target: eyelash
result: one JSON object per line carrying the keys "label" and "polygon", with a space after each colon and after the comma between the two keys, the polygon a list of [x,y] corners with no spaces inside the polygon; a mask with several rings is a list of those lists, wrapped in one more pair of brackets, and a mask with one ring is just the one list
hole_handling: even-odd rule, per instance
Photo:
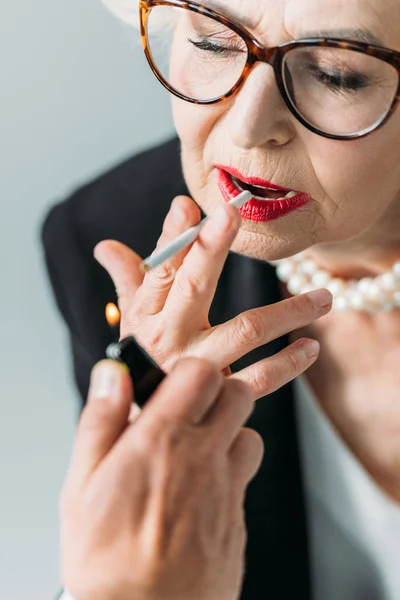
{"label": "eyelash", "polygon": [[206,39],[199,42],[193,40],[187,37],[187,41],[194,45],[197,49],[204,51],[209,52],[217,56],[223,56],[242,53],[245,51],[237,47],[228,47],[216,44]]}
{"label": "eyelash", "polygon": [[331,72],[324,71],[314,66],[313,75],[315,75],[317,80],[323,83],[328,87],[336,91],[343,91],[356,92],[364,88],[368,87],[369,83],[368,79],[364,76],[355,74],[346,76],[341,76],[340,73]]}

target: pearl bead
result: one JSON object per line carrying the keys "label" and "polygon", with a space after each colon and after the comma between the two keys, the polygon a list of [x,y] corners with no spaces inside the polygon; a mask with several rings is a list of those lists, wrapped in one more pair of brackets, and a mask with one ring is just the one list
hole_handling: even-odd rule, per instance
{"label": "pearl bead", "polygon": [[396,262],[393,266],[392,271],[399,279],[400,277],[400,262]]}
{"label": "pearl bead", "polygon": [[377,284],[382,286],[383,289],[388,290],[396,290],[398,287],[399,283],[396,279],[394,273],[385,273],[377,278]]}
{"label": "pearl bead", "polygon": [[348,293],[348,302],[350,307],[357,310],[361,310],[364,308],[365,304],[365,299],[362,293],[361,293],[357,291],[352,291]]}
{"label": "pearl bead", "polygon": [[367,298],[378,301],[382,301],[385,299],[384,296],[383,292],[379,286],[375,283],[371,283],[370,287],[369,288],[365,294]]}
{"label": "pearl bead", "polygon": [[344,296],[339,296],[336,298],[334,298],[332,308],[337,311],[344,311],[348,310],[349,306],[349,304],[347,300]]}
{"label": "pearl bead", "polygon": [[296,272],[296,267],[294,262],[287,260],[289,261],[285,261],[277,266],[277,270],[276,271],[278,278],[282,281],[286,283],[290,278],[293,274],[294,276]]}
{"label": "pearl bead", "polygon": [[322,288],[326,286],[331,280],[331,277],[325,271],[319,270],[312,276],[312,283],[318,288]]}
{"label": "pearl bead", "polygon": [[299,275],[293,275],[287,283],[287,287],[290,293],[296,295],[297,295],[301,293],[304,286],[308,283],[307,279],[303,276]]}
{"label": "pearl bead", "polygon": [[385,273],[374,278],[364,278],[359,281],[355,280],[347,281],[337,278],[332,278],[326,271],[319,269],[312,260],[306,258],[304,253],[300,253],[293,257],[274,262],[277,266],[276,271],[278,278],[286,283],[290,293],[296,295],[324,287],[331,291],[333,295],[333,310],[342,311],[350,309],[362,311],[373,314],[379,311],[390,311],[400,306],[400,262],[395,263],[391,272]]}
{"label": "pearl bead", "polygon": [[345,285],[343,280],[341,279],[331,279],[325,286],[333,295],[334,296],[338,295],[341,292],[345,290]]}
{"label": "pearl bead", "polygon": [[368,292],[370,287],[373,282],[373,279],[371,278],[364,278],[359,281],[357,286],[359,291],[364,294]]}
{"label": "pearl bead", "polygon": [[303,262],[298,264],[298,271],[300,274],[312,276],[313,275],[318,271],[318,269],[314,262],[310,260],[306,260]]}

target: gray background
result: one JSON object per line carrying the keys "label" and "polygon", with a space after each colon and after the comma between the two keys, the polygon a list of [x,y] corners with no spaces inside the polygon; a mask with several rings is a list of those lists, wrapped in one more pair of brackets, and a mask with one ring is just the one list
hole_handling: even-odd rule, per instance
{"label": "gray background", "polygon": [[[58,550],[58,498],[68,461],[77,415],[77,396],[70,374],[66,330],[57,312],[46,280],[39,241],[39,226],[48,207],[88,180],[137,151],[170,136],[173,130],[168,97],[148,69],[141,51],[138,33],[117,21],[98,0],[22,0],[0,1],[0,181],[1,225],[0,247],[1,265],[0,311],[2,344],[0,390],[1,394],[0,433],[0,600],[51,600],[59,587]],[[142,107],[152,111],[147,123],[142,116]]]}

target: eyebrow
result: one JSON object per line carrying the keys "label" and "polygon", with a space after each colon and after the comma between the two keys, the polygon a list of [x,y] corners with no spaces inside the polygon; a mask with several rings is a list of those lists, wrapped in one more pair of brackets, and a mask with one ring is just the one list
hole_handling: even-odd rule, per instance
{"label": "eyebrow", "polygon": [[383,46],[383,42],[369,30],[346,28],[348,29],[334,29],[330,30],[308,31],[301,34],[301,38],[328,38],[345,39],[357,42],[361,42],[379,46]]}
{"label": "eyebrow", "polygon": [[[342,28],[340,29],[328,29],[302,32],[299,39],[312,38],[325,38],[344,39],[380,46],[385,45],[378,37],[368,30],[353,28]],[[236,14],[227,6],[222,4],[217,0],[198,0],[200,1],[195,3],[200,3],[209,8],[227,17],[227,18],[240,24],[248,29],[252,29],[254,25],[251,20],[245,16]]]}

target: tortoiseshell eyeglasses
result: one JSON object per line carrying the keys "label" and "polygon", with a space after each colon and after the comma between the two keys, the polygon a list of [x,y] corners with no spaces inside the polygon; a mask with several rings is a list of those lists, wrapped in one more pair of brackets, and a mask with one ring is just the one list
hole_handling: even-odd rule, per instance
{"label": "tortoiseshell eyeglasses", "polygon": [[185,101],[197,104],[213,104],[231,97],[241,88],[256,65],[261,62],[269,64],[273,69],[280,93],[290,112],[309,130],[324,137],[337,140],[351,140],[366,136],[384,125],[393,114],[400,101],[400,52],[352,40],[311,38],[291,41],[274,48],[265,48],[240,24],[202,5],[182,0],[139,0],[142,44],[150,67],[159,80],[171,93]]}

